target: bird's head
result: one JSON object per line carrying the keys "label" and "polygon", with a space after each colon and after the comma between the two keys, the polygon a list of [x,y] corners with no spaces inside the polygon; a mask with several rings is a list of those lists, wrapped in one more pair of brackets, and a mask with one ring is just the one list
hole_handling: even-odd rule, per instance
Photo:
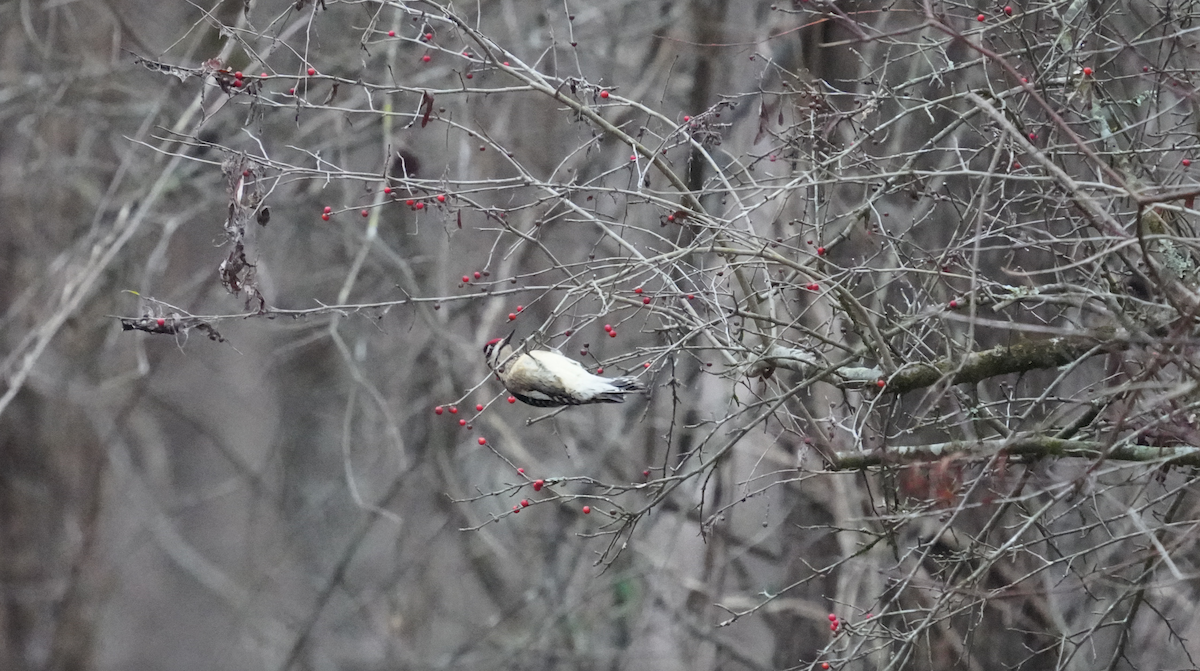
{"label": "bird's head", "polygon": [[502,370],[502,366],[506,359],[511,355],[512,349],[509,343],[515,332],[515,330],[503,338],[494,338],[486,343],[483,350],[485,355],[485,359],[490,369],[499,374]]}

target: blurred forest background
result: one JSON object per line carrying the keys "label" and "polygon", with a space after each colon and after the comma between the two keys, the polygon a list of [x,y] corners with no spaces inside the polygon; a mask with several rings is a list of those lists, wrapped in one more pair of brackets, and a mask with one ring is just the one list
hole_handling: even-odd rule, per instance
{"label": "blurred forest background", "polygon": [[[1026,2],[494,0],[454,3],[389,0],[1,0],[0,21],[0,669],[31,669],[690,669],[1181,669],[1197,667],[1198,387],[1196,197],[1200,6],[1190,0],[1041,0]],[[555,347],[605,375],[637,374],[651,390],[624,403],[549,411],[512,403],[483,363],[481,345],[512,330],[529,347]]]}

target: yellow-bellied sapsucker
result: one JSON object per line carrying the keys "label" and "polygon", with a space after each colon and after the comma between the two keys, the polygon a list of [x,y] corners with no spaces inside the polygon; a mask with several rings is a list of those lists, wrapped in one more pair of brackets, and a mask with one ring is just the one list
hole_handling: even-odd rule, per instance
{"label": "yellow-bellied sapsucker", "polygon": [[552,350],[515,351],[510,344],[513,334],[506,337],[492,339],[484,347],[486,361],[497,377],[513,396],[527,404],[540,407],[549,407],[595,403],[621,403],[627,394],[644,390],[645,386],[632,377],[605,378],[590,373],[578,362]]}

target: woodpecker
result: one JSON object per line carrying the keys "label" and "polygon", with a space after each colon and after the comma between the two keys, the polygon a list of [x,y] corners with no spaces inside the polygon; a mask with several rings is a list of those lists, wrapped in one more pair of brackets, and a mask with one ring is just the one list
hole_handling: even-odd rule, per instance
{"label": "woodpecker", "polygon": [[489,367],[514,397],[529,405],[540,407],[550,407],[596,403],[623,403],[626,394],[644,390],[645,386],[631,377],[606,378],[591,374],[578,362],[552,350],[538,350],[515,353],[510,343],[514,333],[510,333],[507,337],[491,339],[484,347],[485,358]]}

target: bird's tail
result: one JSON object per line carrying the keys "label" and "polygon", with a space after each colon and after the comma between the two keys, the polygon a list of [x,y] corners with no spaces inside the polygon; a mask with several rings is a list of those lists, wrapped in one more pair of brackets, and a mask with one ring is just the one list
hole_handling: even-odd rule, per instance
{"label": "bird's tail", "polygon": [[605,392],[596,396],[594,400],[599,402],[614,403],[623,403],[627,394],[646,390],[646,386],[632,377],[619,377],[605,380],[618,390],[615,391]]}
{"label": "bird's tail", "polygon": [[647,387],[634,377],[620,377],[609,380],[612,385],[623,391],[627,392],[644,391]]}

